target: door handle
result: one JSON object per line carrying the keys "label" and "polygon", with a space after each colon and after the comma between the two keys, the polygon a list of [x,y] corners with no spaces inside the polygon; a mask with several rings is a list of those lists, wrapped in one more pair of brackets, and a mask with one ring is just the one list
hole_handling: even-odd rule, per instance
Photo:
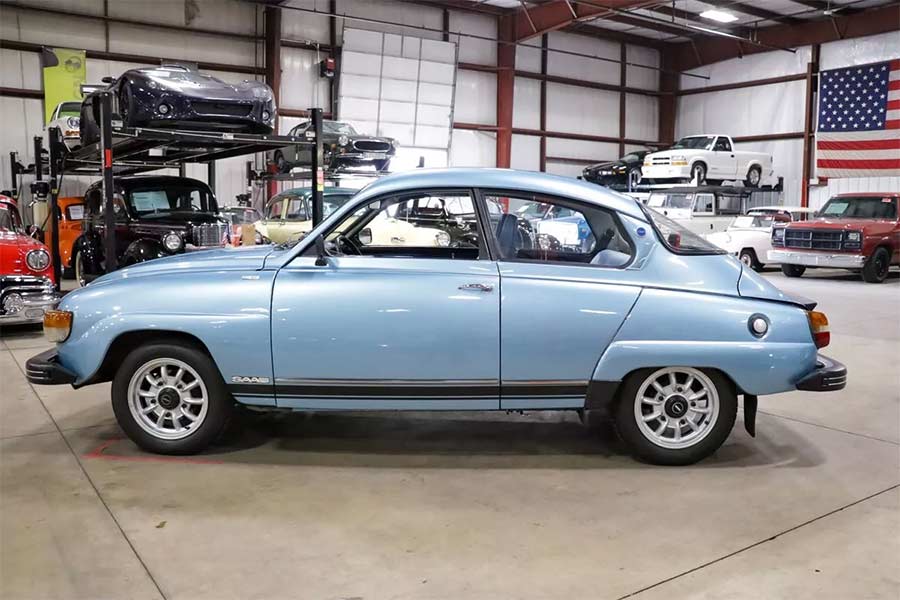
{"label": "door handle", "polygon": [[459,286],[459,290],[475,291],[479,291],[487,293],[493,291],[494,286],[489,284],[474,283],[470,283]]}

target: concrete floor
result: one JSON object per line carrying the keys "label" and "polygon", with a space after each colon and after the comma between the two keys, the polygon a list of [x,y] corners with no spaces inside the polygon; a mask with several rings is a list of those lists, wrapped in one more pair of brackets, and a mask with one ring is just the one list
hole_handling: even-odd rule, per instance
{"label": "concrete floor", "polygon": [[771,272],[767,275],[784,290],[819,300],[832,322],[831,354],[848,364],[850,379],[846,390],[832,394],[794,393],[762,398],[757,439],[748,437],[740,421],[723,449],[696,467],[664,469],[640,464],[626,456],[610,432],[589,432],[570,414],[375,414],[245,417],[210,454],[192,458],[164,458],[141,453],[117,430],[109,404],[109,384],[75,391],[62,387],[31,387],[22,375],[25,360],[47,346],[36,330],[3,331],[0,366],[0,598],[134,599],[153,598],[455,599],[746,598],[899,598],[900,584],[900,277],[882,285],[866,285],[851,275],[821,271],[796,281]]}

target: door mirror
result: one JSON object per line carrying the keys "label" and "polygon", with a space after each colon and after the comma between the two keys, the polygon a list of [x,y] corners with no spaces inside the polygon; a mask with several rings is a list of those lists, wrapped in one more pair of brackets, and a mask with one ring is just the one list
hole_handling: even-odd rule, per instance
{"label": "door mirror", "polygon": [[101,79],[101,82],[107,84],[111,84],[115,82],[116,80],[115,78],[110,76],[106,76]]}
{"label": "door mirror", "polygon": [[371,228],[366,227],[358,235],[359,242],[364,245],[370,245],[373,239],[372,232]]}
{"label": "door mirror", "polygon": [[325,247],[325,243],[323,235],[318,235],[315,240],[315,245],[317,256],[315,263],[316,266],[328,266],[327,253]]}

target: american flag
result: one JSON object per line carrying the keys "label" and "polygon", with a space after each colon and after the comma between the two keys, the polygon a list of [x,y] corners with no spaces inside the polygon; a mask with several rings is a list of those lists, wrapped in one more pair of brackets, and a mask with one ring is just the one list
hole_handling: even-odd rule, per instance
{"label": "american flag", "polygon": [[821,177],[867,177],[900,175],[900,59],[820,72],[818,124],[816,140],[817,158],[817,174]]}

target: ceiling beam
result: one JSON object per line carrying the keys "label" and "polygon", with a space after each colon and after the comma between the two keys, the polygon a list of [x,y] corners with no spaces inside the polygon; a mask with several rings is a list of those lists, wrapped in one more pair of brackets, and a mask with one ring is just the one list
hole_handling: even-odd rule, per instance
{"label": "ceiling beam", "polygon": [[[843,16],[839,13],[832,18],[805,22],[799,25],[784,24],[758,29],[756,35],[758,42],[774,47],[793,48],[845,39],[897,31],[900,20],[900,5],[896,4],[884,7],[871,8],[864,11]],[[681,71],[745,55],[769,51],[764,47],[744,44],[740,47],[731,40],[712,37],[705,37],[683,43],[671,44],[669,53],[672,58],[672,68]]]}
{"label": "ceiling beam", "polygon": [[525,9],[519,9],[515,14],[515,29],[516,41],[521,41],[536,37],[548,32],[567,27],[578,22],[599,17],[607,17],[613,15],[615,11],[646,7],[659,4],[661,0],[604,0],[603,7],[575,0],[552,0],[545,3],[529,7],[526,14]]}
{"label": "ceiling beam", "polygon": [[717,7],[746,15],[788,24],[798,24],[804,21],[795,17],[774,12],[764,8],[742,2],[734,2],[730,0],[704,0],[704,3]]}
{"label": "ceiling beam", "polygon": [[470,0],[399,0],[406,3],[445,9],[453,9],[462,11],[489,14],[497,16],[508,14],[513,11],[498,6]]}

